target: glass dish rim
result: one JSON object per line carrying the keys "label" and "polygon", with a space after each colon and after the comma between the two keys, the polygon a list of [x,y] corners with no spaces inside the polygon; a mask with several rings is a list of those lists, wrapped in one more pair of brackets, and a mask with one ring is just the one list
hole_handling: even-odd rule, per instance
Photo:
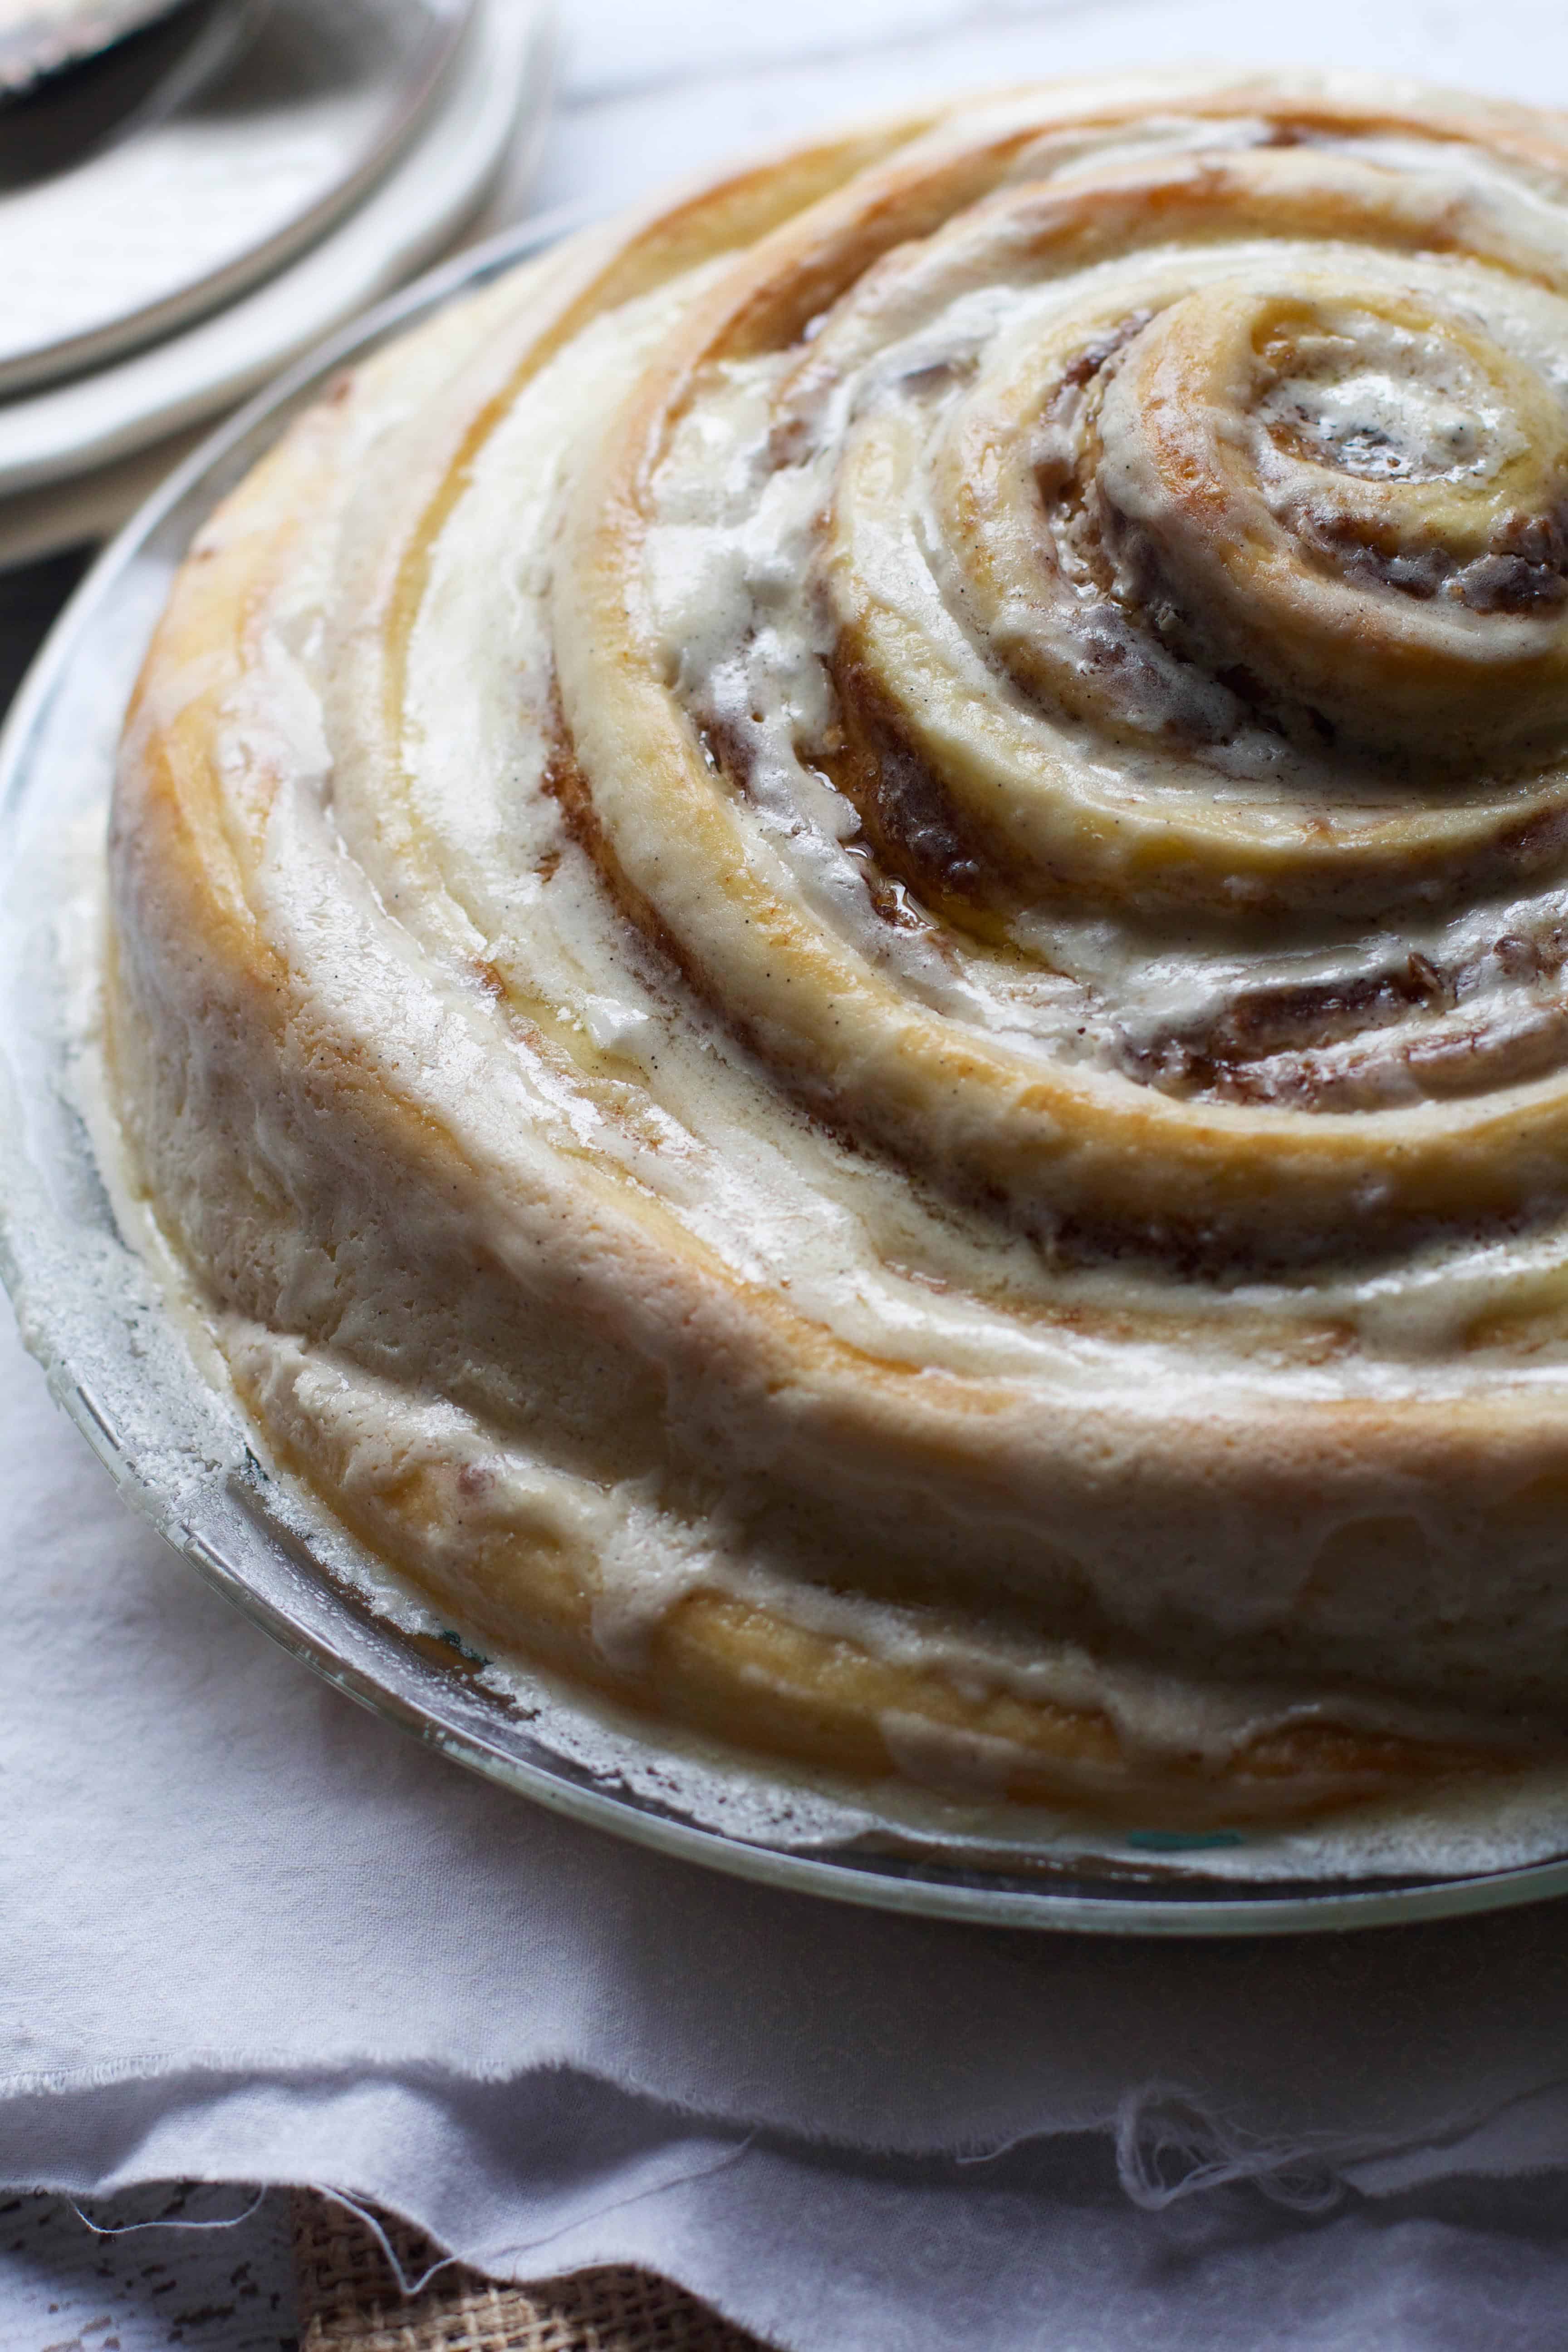
{"label": "glass dish rim", "polygon": [[[1040,1871],[1053,1870],[1065,1885],[905,1856],[790,1851],[727,1834],[594,1777],[526,1739],[500,1697],[489,1701],[492,1725],[441,1696],[446,1685],[407,1642],[380,1640],[398,1671],[369,1657],[343,1589],[297,1539],[286,1570],[261,1570],[265,1545],[284,1548],[254,1517],[246,1519],[260,1549],[240,1565],[182,1516],[176,1498],[132,1458],[90,1382],[74,1374],[68,1342],[50,1351],[48,1297],[34,1295],[16,1203],[0,1191],[0,1274],[18,1301],[26,1297],[26,1341],[47,1362],[51,1388],[121,1491],[210,1584],[292,1655],[359,1703],[490,1780],[581,1823],[737,1877],[862,1906],[989,1927],[1178,1937],[1306,1933],[1386,1926],[1495,1909],[1568,1893],[1568,1854],[1452,1875],[1243,1882],[1204,1878],[1201,1864],[1139,1865],[1096,1878],[1091,1864],[1066,1872],[1040,1848]],[[192,528],[274,436],[345,363],[603,215],[577,205],[532,218],[449,260],[338,331],[205,438],[106,547],[60,614],[18,694],[0,740],[0,853],[37,778],[30,755],[94,619],[111,607],[155,533],[192,503]]]}

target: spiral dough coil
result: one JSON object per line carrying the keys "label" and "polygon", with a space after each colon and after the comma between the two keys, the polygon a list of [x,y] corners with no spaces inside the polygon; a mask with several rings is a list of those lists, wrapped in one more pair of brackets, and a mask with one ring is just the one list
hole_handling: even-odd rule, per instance
{"label": "spiral dough coil", "polygon": [[126,727],[112,841],[110,1053],[130,1163],[268,1445],[378,1552],[478,1635],[745,1749],[989,1798],[1061,1798],[1196,1821],[1317,1809],[1521,1762],[1560,1743],[1568,1672],[1568,120],[1399,86],[1194,78],[1028,90],[830,138],[559,247],[361,364],[217,511],[180,575]]}

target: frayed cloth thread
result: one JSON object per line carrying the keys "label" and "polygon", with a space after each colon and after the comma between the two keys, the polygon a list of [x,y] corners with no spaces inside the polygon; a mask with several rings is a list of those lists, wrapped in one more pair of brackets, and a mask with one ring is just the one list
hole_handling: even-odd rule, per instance
{"label": "frayed cloth thread", "polygon": [[458,2264],[459,2257],[448,2252],[428,2265],[411,2280],[391,2239],[374,2212],[341,2190],[321,2189],[313,2192],[350,2213],[374,2237],[405,2301],[419,2295],[438,2274]]}
{"label": "frayed cloth thread", "polygon": [[1129,2090],[1119,2104],[1114,2132],[1116,2171],[1124,2194],[1139,2209],[1157,2212],[1187,2199],[1237,2185],[1249,2185],[1275,2205],[1304,2217],[1328,2213],[1346,2196],[1347,2185],[1326,2154],[1302,2143],[1282,2147],[1208,2112],[1201,2100],[1180,2084],[1155,2082]]}
{"label": "frayed cloth thread", "polygon": [[742,2160],[759,2136],[753,2132],[710,2160],[644,2185],[567,2221],[540,2236],[495,2249],[494,2260],[509,2260],[536,2252],[575,2229],[589,2226],[610,2215],[669,2190],[690,2185],[725,2171]]}
{"label": "frayed cloth thread", "polygon": [[97,2237],[112,2238],[154,2230],[194,2231],[221,2231],[237,2228],[254,2216],[270,2190],[265,2185],[257,2190],[248,2204],[236,2215],[206,2219],[184,2219],[173,2215],[119,2224],[105,2224],[95,2221],[74,2198],[67,2198],[65,2201],[79,2221]]}
{"label": "frayed cloth thread", "polygon": [[[758,2136],[752,2134],[709,2161],[671,2174],[563,2221],[559,2226],[535,2237],[488,2249],[483,2258],[486,2267],[503,2264],[539,2251],[577,2229],[590,2227],[609,2215],[658,2195],[709,2178],[741,2161]],[[437,2274],[463,2260],[449,2252],[410,2280],[393,2243],[374,2211],[341,2189],[321,2188],[314,2192],[352,2214],[374,2238],[405,2300],[417,2296]]]}

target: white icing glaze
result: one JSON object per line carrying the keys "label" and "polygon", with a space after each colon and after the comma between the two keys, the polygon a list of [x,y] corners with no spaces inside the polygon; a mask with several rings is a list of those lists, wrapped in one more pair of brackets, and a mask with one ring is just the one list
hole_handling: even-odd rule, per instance
{"label": "white icing glaze", "polygon": [[[1562,1226],[1556,1216],[1420,1230],[1399,1250],[1192,1267],[1139,1249],[1073,1251],[814,1118],[756,1036],[618,902],[557,790],[563,697],[592,793],[598,759],[560,621],[572,536],[592,527],[591,470],[661,355],[731,280],[726,254],[598,312],[483,413],[428,539],[398,687],[394,782],[366,644],[389,502],[475,404],[464,379],[571,278],[570,257],[363,373],[340,420],[331,492],[282,565],[212,750],[223,790],[261,845],[244,889],[299,1005],[300,1051],[360,1071],[452,1152],[453,1199],[348,1169],[361,1223],[324,1248],[315,1207],[269,1251],[266,1315],[253,1276],[216,1278],[221,1339],[265,1424],[307,1453],[317,1432],[372,1514],[426,1472],[465,1500],[407,1539],[416,1568],[458,1577],[475,1521],[593,1558],[593,1637],[612,1669],[637,1673],[658,1627],[694,1591],[720,1592],[969,1691],[1013,1693],[1105,1714],[1131,1753],[1231,1755],[1261,1727],[1316,1719],[1451,1729],[1473,1674],[1486,1701],[1568,1688],[1568,1578],[1549,1524],[1517,1538],[1512,1575],[1532,1614],[1478,1604],[1476,1527],[1458,1527],[1430,1433],[1369,1460],[1349,1429],[1262,1504],[1226,1455],[1244,1423],[1287,1465],[1313,1410],[1563,1406]],[[1469,224],[1487,257],[1258,230],[1060,259],[1015,206],[1171,173],[1178,194],[1267,150],[1267,119],[1047,130],[973,212],[857,281],[799,342],[711,363],[660,445],[627,596],[650,672],[711,755],[740,865],[778,908],[957,1037],[1144,1095],[1226,1099],[1196,1045],[1246,1001],[1331,996],[1362,1009],[1238,1060],[1255,1108],[1310,1106],[1323,1122],[1462,1098],[1466,1056],[1536,1077],[1568,1055],[1556,936],[1568,923],[1560,858],[1464,896],[1415,884],[1389,908],[1278,905],[1239,870],[1205,902],[1041,892],[971,929],[886,873],[833,761],[841,626],[824,581],[831,530],[870,604],[920,640],[952,699],[954,753],[1001,789],[1023,757],[1051,782],[1066,845],[1094,808],[1135,829],[1229,813],[1269,850],[1372,840],[1423,793],[1408,775],[1291,734],[1138,597],[1144,535],[1173,570],[1211,562],[1149,435],[1142,341],[1192,303],[1311,308],[1289,364],[1215,395],[1218,436],[1293,530],[1327,470],[1369,483],[1488,485],[1526,448],[1515,414],[1473,351],[1496,345],[1560,409],[1568,394],[1568,191],[1453,140],[1322,135],[1296,176],[1348,205],[1386,190]],[[1026,418],[1042,481],[1096,481],[1109,557],[1053,518],[1050,659],[1089,674],[1113,608],[1134,649],[1110,730],[1028,688],[1010,662],[1041,633],[1039,600],[1019,587],[983,631],[942,465],[979,401],[1019,398],[1044,349],[1072,355],[1135,320],[1125,345]],[[834,1495],[869,1528],[901,1478],[890,1558],[920,1516],[925,1430],[932,1557],[965,1588],[966,1612],[876,1598],[768,1517],[776,1487],[812,1483],[835,1425]],[[582,1378],[484,1331],[482,1301],[439,1291],[454,1219],[545,1325],[582,1311]],[[889,1710],[879,1719],[892,1761],[918,1780],[989,1790],[1006,1781],[1007,1743]],[[158,1136],[154,1187],[196,1260],[210,1254],[221,1153],[195,1128]],[[260,1085],[248,1150],[255,1184],[312,1202],[324,1148],[285,1092]],[[254,1083],[172,948],[190,1059],[216,1091]],[[1549,626],[1442,593],[1415,619],[1453,653]],[[1058,1584],[1131,1646],[1112,1659],[1076,1632],[1028,1645],[1019,1617]],[[1535,807],[1540,763],[1445,782],[1446,808]],[[851,1359],[903,1380],[898,1476]],[[172,729],[206,678],[166,666],[153,674],[138,727]],[[1168,1515],[1145,1465],[1181,1452],[1192,1512]],[[775,1308],[834,1356],[806,1364],[759,1331]],[[640,1384],[658,1380],[660,1458],[649,1461]],[[1076,1486],[1050,1525],[1052,1463],[1070,1459]],[[607,814],[615,849],[650,856],[627,816]],[[1305,1612],[1310,1689],[1288,1645]],[[1405,323],[1418,310],[1454,325],[1449,342]],[[1227,1660],[1219,1678],[1192,1670],[1205,1641]]]}

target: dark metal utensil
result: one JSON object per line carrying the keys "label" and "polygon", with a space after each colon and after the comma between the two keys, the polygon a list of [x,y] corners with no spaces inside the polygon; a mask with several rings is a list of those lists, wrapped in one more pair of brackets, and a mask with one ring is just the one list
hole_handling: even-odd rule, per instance
{"label": "dark metal utensil", "polygon": [[19,95],[49,76],[82,61],[183,5],[183,0],[0,0],[0,97]]}

